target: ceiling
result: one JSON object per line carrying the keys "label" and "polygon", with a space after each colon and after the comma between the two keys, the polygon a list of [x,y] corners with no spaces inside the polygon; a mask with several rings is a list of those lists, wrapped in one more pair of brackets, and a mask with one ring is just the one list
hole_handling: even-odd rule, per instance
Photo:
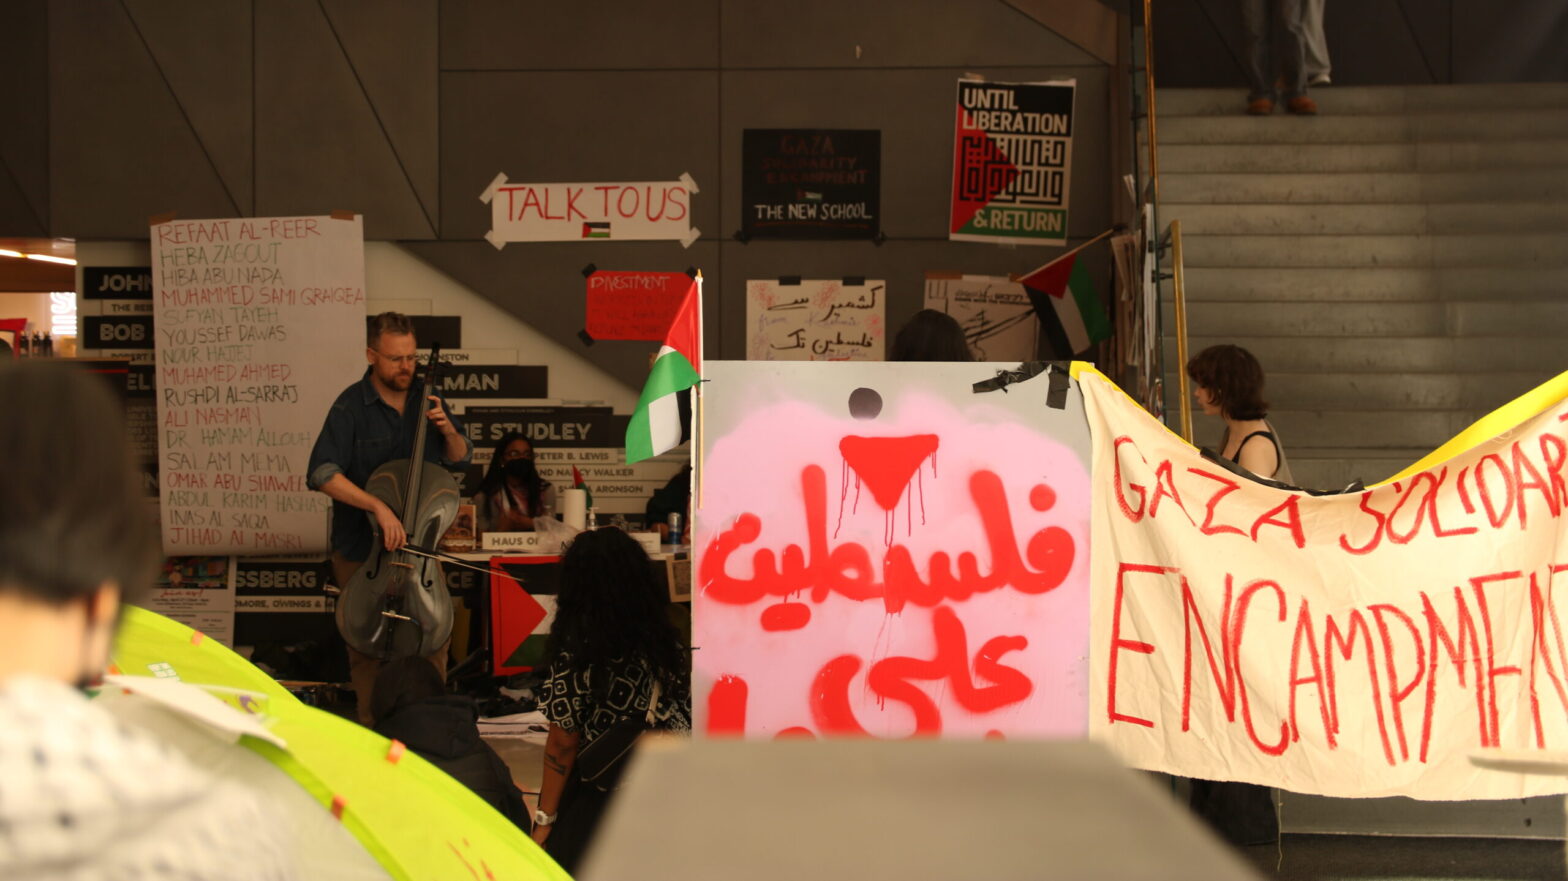
{"label": "ceiling", "polygon": [[[0,292],[75,291],[75,267],[48,262],[0,256]],[[75,259],[75,239],[0,238],[0,249]]]}

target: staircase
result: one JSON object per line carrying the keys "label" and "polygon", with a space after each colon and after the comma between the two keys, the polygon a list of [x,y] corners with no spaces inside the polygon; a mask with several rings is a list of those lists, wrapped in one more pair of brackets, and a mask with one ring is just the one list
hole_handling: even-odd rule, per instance
{"label": "staircase", "polygon": [[[1568,367],[1568,84],[1327,87],[1312,92],[1322,109],[1319,117],[1246,117],[1242,90],[1159,90],[1160,223],[1182,221],[1190,355],[1213,343],[1237,343],[1257,354],[1269,378],[1265,394],[1299,484],[1315,488],[1341,487],[1354,478],[1371,484],[1393,475],[1489,411]],[[1176,404],[1178,363],[1168,284],[1165,329],[1167,401]],[[1194,413],[1196,443],[1213,447],[1222,429],[1219,420]]]}

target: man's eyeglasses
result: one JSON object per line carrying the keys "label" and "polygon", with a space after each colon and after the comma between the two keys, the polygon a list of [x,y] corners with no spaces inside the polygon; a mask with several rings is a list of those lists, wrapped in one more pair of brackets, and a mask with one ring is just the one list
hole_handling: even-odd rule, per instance
{"label": "man's eyeglasses", "polygon": [[401,365],[406,364],[412,365],[417,362],[417,355],[393,356],[389,356],[373,349],[371,351],[380,359]]}

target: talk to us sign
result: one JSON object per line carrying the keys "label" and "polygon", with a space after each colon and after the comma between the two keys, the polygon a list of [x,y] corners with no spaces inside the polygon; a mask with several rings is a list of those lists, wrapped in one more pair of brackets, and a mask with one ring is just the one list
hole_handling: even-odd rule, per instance
{"label": "talk to us sign", "polygon": [[699,189],[689,173],[668,181],[597,183],[523,183],[507,181],[505,173],[498,175],[478,198],[491,207],[491,230],[484,236],[497,250],[512,242],[622,240],[676,240],[687,248],[701,233],[692,224],[692,197]]}

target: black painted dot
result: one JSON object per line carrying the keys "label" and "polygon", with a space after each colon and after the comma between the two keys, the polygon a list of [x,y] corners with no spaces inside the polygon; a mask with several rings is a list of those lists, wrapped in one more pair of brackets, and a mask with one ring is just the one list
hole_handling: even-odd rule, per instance
{"label": "black painted dot", "polygon": [[63,812],[57,815],[57,822],[60,827],[67,829],[75,828],[75,818],[71,814]]}
{"label": "black painted dot", "polygon": [[863,420],[873,420],[879,416],[883,406],[883,400],[879,393],[869,388],[862,387],[854,390],[850,395],[848,401],[848,406],[850,414],[853,418]]}
{"label": "black painted dot", "polygon": [[43,767],[48,765],[48,757],[42,747],[35,747],[33,753],[35,765]]}

